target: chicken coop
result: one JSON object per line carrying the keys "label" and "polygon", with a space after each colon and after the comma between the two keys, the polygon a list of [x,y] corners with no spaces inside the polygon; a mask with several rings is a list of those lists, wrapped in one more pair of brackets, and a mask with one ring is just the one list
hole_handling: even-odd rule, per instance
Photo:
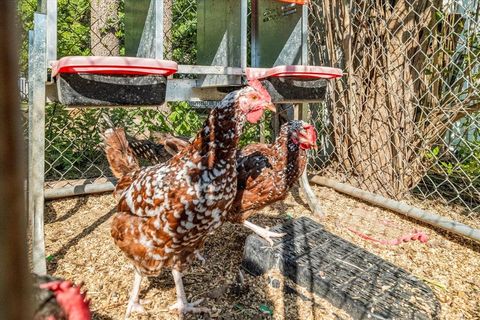
{"label": "chicken coop", "polygon": [[[285,234],[270,247],[242,228],[226,222],[205,244],[205,264],[195,262],[184,274],[188,298],[204,298],[212,316],[223,319],[363,319],[477,319],[480,312],[480,206],[480,3],[476,0],[350,1],[228,0],[18,0],[21,29],[20,68],[21,104],[28,161],[27,198],[28,233],[33,271],[85,283],[94,319],[122,318],[128,298],[132,268],[110,238],[110,225],[118,204],[112,193],[117,182],[105,155],[103,133],[110,127],[124,128],[130,142],[155,143],[159,133],[191,139],[200,131],[210,111],[229,93],[259,79],[276,106],[277,113],[266,113],[259,125],[246,125],[239,148],[254,143],[273,143],[287,120],[300,119],[316,127],[318,149],[308,150],[307,169],[285,199],[259,210],[251,220]],[[167,306],[175,301],[175,290],[170,279],[162,275],[148,279],[149,285],[139,293],[149,316],[158,319],[176,319]],[[152,164],[141,159],[140,166]]]}

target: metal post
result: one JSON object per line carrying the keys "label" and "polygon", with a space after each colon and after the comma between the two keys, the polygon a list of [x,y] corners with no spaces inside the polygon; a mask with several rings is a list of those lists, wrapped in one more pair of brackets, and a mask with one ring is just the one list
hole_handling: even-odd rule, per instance
{"label": "metal post", "polygon": [[155,49],[155,59],[164,59],[164,39],[165,35],[164,24],[164,0],[155,0],[155,32],[156,36],[154,40]]}
{"label": "metal post", "polygon": [[53,61],[57,60],[57,0],[47,0],[46,8],[47,20],[46,27],[46,31],[47,61],[49,64]]}
{"label": "metal post", "polygon": [[252,2],[251,0],[251,26],[250,33],[251,37],[250,41],[251,47],[250,53],[251,52],[250,58],[252,68],[253,67],[258,67],[259,63],[256,53],[257,51],[256,45],[257,47],[257,39],[256,41],[257,35],[258,23],[256,17],[258,13],[258,5],[257,0],[253,0]]}
{"label": "metal post", "polygon": [[45,138],[45,86],[47,78],[46,41],[46,14],[35,13],[34,18],[34,32],[33,47],[31,50],[31,60],[29,61],[30,77],[29,81],[32,88],[30,100],[29,117],[30,140],[29,141],[29,179],[28,183],[29,197],[29,216],[34,216],[32,245],[33,257],[33,269],[35,273],[42,274],[46,273],[44,230],[44,160]]}
{"label": "metal post", "polygon": [[[300,188],[303,192],[306,198],[308,204],[314,215],[321,217],[323,217],[324,213],[320,206],[319,201],[311,187],[308,180],[308,164],[307,167],[303,173],[301,177],[299,182]],[[302,45],[301,49],[302,55],[302,65],[308,65],[308,5],[302,5]],[[309,104],[304,103],[298,105],[295,109],[295,118],[303,120],[308,121],[308,116]]]}
{"label": "metal post", "polygon": [[241,49],[240,47],[241,53],[240,52],[241,59],[241,67],[243,72],[245,72],[247,65],[247,27],[248,5],[248,1],[246,0],[241,0],[241,27],[240,25],[241,33]]}
{"label": "metal post", "polygon": [[302,64],[304,65],[308,65],[308,5],[303,5],[302,8],[302,60]]}

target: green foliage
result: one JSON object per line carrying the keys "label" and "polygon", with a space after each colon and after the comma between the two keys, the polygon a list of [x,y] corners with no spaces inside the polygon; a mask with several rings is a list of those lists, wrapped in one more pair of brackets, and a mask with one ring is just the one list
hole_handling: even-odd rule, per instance
{"label": "green foliage", "polygon": [[[88,55],[91,53],[90,46],[90,0],[58,0],[58,17],[57,21],[58,39],[58,57],[69,55]],[[21,28],[20,72],[26,75],[28,68],[28,31],[33,29],[33,18],[34,14],[37,9],[37,0],[19,0],[18,5],[18,11]]]}
{"label": "green foliage", "polygon": [[200,117],[199,113],[194,110],[188,103],[184,102],[179,102],[171,104],[171,112],[168,117],[168,121],[172,124],[172,130],[175,134],[187,136],[193,136],[199,131],[203,124],[204,120]]}
{"label": "green foliage", "polygon": [[117,28],[115,33],[116,37],[120,40],[120,55],[125,55],[125,0],[120,0],[119,4],[118,15],[118,21],[114,22]]}
{"label": "green foliage", "polygon": [[46,106],[46,148],[45,155],[47,180],[52,179],[62,179],[76,178],[80,175],[85,178],[98,176],[98,172],[92,166],[92,162],[100,156],[98,148],[101,140],[97,126],[100,115],[96,109],[69,110],[58,104],[54,104]]}
{"label": "green foliage", "polygon": [[201,128],[203,121],[199,113],[194,111],[188,103],[181,102],[172,104],[168,116],[154,108],[122,108],[100,109],[95,108],[69,109],[59,104],[54,104],[46,106],[46,152],[45,150],[47,180],[83,178],[91,178],[100,176],[108,171],[108,167],[101,144],[102,140],[100,134],[105,128],[102,116],[102,112],[107,112],[115,125],[126,128],[130,135],[142,138],[149,138],[142,136],[145,132],[154,131],[168,132],[179,135],[192,136]]}
{"label": "green foliage", "polygon": [[172,19],[173,23],[171,32],[172,56],[172,60],[185,64],[195,64],[197,51],[196,44],[197,24],[196,1],[184,0],[177,0],[173,2],[172,15]]}
{"label": "green foliage", "polygon": [[[449,176],[466,176],[470,178],[470,180],[475,181],[480,175],[480,129],[477,125],[472,133],[471,139],[462,139],[460,143],[456,144],[454,148],[454,155],[445,156],[449,153],[442,153],[441,149],[438,145],[432,148],[425,157],[433,164],[433,171],[441,173],[445,173]],[[464,122],[462,127],[466,130],[470,129],[471,122]]]}
{"label": "green foliage", "polygon": [[457,153],[459,159],[458,163],[450,163],[446,164],[442,163],[442,166],[448,165],[448,168],[453,168],[449,173],[450,174],[454,172],[462,172],[473,179],[480,177],[480,140],[476,139],[478,140],[471,142],[465,142],[458,146]]}
{"label": "green foliage", "polygon": [[90,0],[58,0],[58,16],[57,20],[58,40],[58,50],[57,52],[59,57],[65,56],[84,55],[88,55],[91,53],[90,44]]}
{"label": "green foliage", "polygon": [[36,0],[20,0],[18,3],[18,14],[21,32],[21,37],[20,60],[20,72],[26,75],[28,68],[28,31],[33,29],[33,20],[35,10],[37,5]]}

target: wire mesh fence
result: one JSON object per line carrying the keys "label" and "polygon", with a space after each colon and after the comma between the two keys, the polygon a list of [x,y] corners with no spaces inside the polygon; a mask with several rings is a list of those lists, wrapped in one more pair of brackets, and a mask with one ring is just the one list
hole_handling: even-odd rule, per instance
{"label": "wire mesh fence", "polygon": [[342,80],[331,82],[329,98],[323,108],[312,115],[323,134],[324,144],[319,157],[312,163],[311,170],[336,178],[369,191],[400,199],[411,193],[421,197],[441,199],[447,203],[458,203],[466,207],[471,216],[480,209],[480,71],[479,65],[480,41],[479,1],[471,0],[427,1],[343,1],[311,1],[310,20],[311,62],[341,67],[346,73]]}
{"label": "wire mesh fence", "polygon": [[[327,175],[367,190],[399,200],[410,194],[425,198],[443,199],[447,203],[460,203],[473,215],[480,207],[480,132],[479,63],[480,47],[479,0],[441,0],[379,1],[373,2],[355,1],[345,2],[316,0],[309,3],[309,55],[311,64],[339,67],[347,73],[342,79],[330,82],[326,102],[311,107],[311,117],[318,129],[322,147],[314,156],[309,167],[310,172]],[[107,113],[117,125],[125,127],[130,135],[141,139],[148,138],[153,131],[164,131],[190,136],[196,132],[207,110],[194,108],[186,103],[171,103],[154,108],[69,108],[56,104],[47,105],[46,132],[46,174],[47,188],[69,185],[81,179],[104,179],[111,176],[101,145],[102,114]],[[75,55],[125,55],[125,2],[121,0],[96,1],[92,0],[58,0],[58,56]],[[164,4],[165,58],[184,64],[196,64],[197,1],[165,0]],[[21,69],[22,77],[27,75],[28,30],[32,29],[33,13],[37,8],[37,0],[20,0],[19,5],[22,26]],[[246,131],[244,142],[258,140],[259,128],[249,127]],[[268,141],[271,136],[270,124],[263,126]],[[286,107],[284,113],[292,113]]]}
{"label": "wire mesh fence", "polygon": [[[47,105],[46,110],[45,185],[47,189],[60,188],[88,183],[104,183],[112,176],[103,149],[101,132],[107,128],[102,115],[107,115],[116,126],[125,128],[128,135],[137,139],[151,139],[152,132],[167,132],[184,136],[193,136],[198,130],[208,112],[207,108],[193,106],[187,103],[167,103],[162,106],[153,107],[85,108],[69,108],[57,103]],[[58,44],[57,53],[59,57],[77,55],[125,55],[125,0],[98,1],[94,0],[58,0],[57,28]],[[196,1],[176,0],[163,1],[164,9],[164,58],[173,60],[180,64],[196,64],[197,5]],[[33,13],[40,10],[36,0],[21,0],[18,13],[22,16],[22,53],[21,68],[23,74],[27,74],[28,30],[32,29]],[[259,139],[260,132],[256,126],[247,126],[242,144]]]}

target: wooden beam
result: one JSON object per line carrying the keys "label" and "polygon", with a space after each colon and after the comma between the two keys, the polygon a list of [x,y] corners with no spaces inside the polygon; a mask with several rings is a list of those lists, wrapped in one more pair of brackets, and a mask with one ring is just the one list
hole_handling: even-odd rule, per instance
{"label": "wooden beam", "polygon": [[0,139],[0,275],[0,319],[31,319],[32,315],[29,300],[30,282],[28,276],[26,246],[26,221],[24,183],[24,167],[25,161],[21,125],[20,105],[17,82],[18,74],[18,43],[19,35],[16,28],[17,6],[17,1],[0,1]]}

